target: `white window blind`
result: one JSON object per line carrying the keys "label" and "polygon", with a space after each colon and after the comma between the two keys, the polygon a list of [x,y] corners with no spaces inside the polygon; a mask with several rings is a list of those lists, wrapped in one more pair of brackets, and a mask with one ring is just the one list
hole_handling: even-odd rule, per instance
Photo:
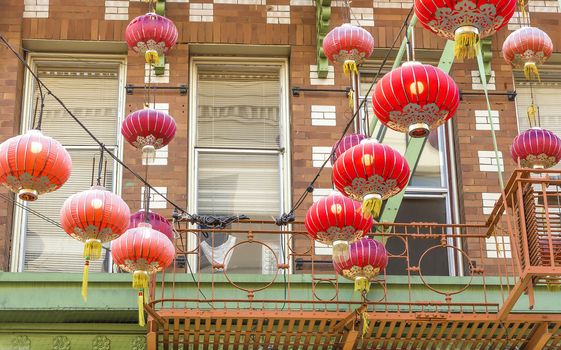
{"label": "white window blind", "polygon": [[196,142],[197,210],[199,214],[226,215],[247,215],[253,218],[268,218],[279,215],[281,209],[281,162],[282,152],[280,112],[281,100],[280,66],[221,64],[198,64]]}
{"label": "white window blind", "polygon": [[[36,62],[39,75],[44,82],[96,136],[110,148],[114,150],[117,143],[117,115],[119,99],[118,64],[103,65],[83,62],[76,66],[74,62]],[[45,102],[45,109],[43,115],[42,129],[45,134],[55,138],[65,146],[70,153],[73,164],[71,177],[61,189],[42,196],[35,202],[28,203],[29,207],[58,222],[60,217],[60,209],[65,199],[74,193],[89,189],[91,182],[93,156],[99,157],[99,150],[95,143],[52,97],[48,96]],[[25,213],[26,222],[22,225],[24,237],[24,271],[81,271],[83,263],[83,244],[71,238],[62,230],[31,213]],[[106,188],[112,190],[113,169],[114,163],[109,159],[107,165]],[[106,255],[104,250],[101,260],[92,262],[89,268],[93,271],[102,271]]]}

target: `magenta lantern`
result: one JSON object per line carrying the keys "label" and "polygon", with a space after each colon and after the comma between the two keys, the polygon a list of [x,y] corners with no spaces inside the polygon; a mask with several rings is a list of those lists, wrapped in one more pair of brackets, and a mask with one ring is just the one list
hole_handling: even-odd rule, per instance
{"label": "magenta lantern", "polygon": [[166,146],[173,138],[176,132],[176,124],[174,118],[167,114],[161,111],[149,108],[145,108],[129,114],[123,122],[121,128],[121,132],[125,139],[132,145],[138,149],[142,149],[143,153],[153,154],[155,150]]}
{"label": "magenta lantern", "polygon": [[378,275],[381,270],[385,269],[388,263],[388,255],[386,249],[382,243],[367,237],[365,237],[349,245],[348,253],[333,257],[333,264],[335,269],[338,274],[350,280],[355,281],[355,291],[368,292],[370,283]]}
{"label": "magenta lantern", "polygon": [[[166,236],[174,243],[174,234],[172,226],[166,218],[152,211],[148,211],[148,223],[153,227],[151,228],[162,233]],[[145,215],[145,211],[146,210],[142,209],[137,212],[131,215],[128,228],[131,229],[138,227],[139,224],[146,221]]]}
{"label": "magenta lantern", "polygon": [[534,127],[521,133],[515,138],[511,147],[511,155],[515,162],[519,160],[522,167],[537,169],[545,169],[555,166],[561,159],[561,139],[556,135],[550,131],[538,127]]}
{"label": "magenta lantern", "polygon": [[172,21],[165,17],[154,13],[147,13],[147,14],[139,16],[132,20],[128,25],[125,32],[125,39],[132,50],[145,55],[146,63],[159,63],[159,56],[168,52],[176,43],[178,36],[178,32],[176,27]]}
{"label": "magenta lantern", "polygon": [[332,152],[333,156],[331,158],[331,163],[334,164],[338,157],[347,150],[359,144],[362,140],[367,139],[367,136],[363,134],[351,134],[349,135],[345,135],[339,142],[334,144],[332,148]]}

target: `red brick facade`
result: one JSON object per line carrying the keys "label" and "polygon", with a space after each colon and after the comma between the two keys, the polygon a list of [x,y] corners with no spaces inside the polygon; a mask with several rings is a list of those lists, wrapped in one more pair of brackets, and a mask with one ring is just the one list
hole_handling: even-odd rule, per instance
{"label": "red brick facade", "polygon": [[[199,3],[212,4],[212,22],[191,22],[195,2],[171,2],[166,5],[166,15],[176,23],[179,31],[179,43],[166,59],[171,68],[169,86],[189,83],[189,44],[283,45],[290,47],[289,66],[291,86],[313,87],[310,81],[310,65],[316,65],[315,2],[310,1],[307,6],[291,5],[289,0],[268,0],[266,5],[247,5],[214,3],[210,0],[203,0]],[[3,15],[0,19],[0,31],[16,47],[21,49],[23,39],[90,41],[122,41],[128,20],[105,20],[108,3],[127,3],[129,20],[146,11],[146,3],[134,1],[114,1],[50,0],[47,18],[22,18],[24,7],[21,0],[6,0],[3,4]],[[311,146],[331,146],[339,137],[349,115],[345,113],[347,101],[344,95],[328,94],[305,94],[299,97],[290,97],[291,138],[292,146],[292,191],[294,200],[301,194],[317,171],[312,165]],[[482,210],[482,192],[499,192],[496,172],[482,172],[479,167],[478,150],[493,151],[490,131],[476,130],[474,110],[486,110],[484,97],[476,96],[465,97],[454,121],[457,147],[455,156],[459,177],[459,191],[463,223],[482,223],[485,219]],[[174,116],[178,124],[177,134],[169,149],[168,165],[150,169],[150,182],[155,186],[169,186],[168,195],[171,200],[183,206],[187,205],[187,160],[189,99],[174,92],[158,92],[158,100],[170,104],[170,114]],[[0,140],[19,133],[20,108],[22,89],[22,67],[7,50],[0,49],[3,59],[0,69]],[[514,102],[509,102],[505,96],[491,97],[493,109],[499,111],[501,125],[496,137],[505,159],[505,182],[513,168],[513,164],[509,157],[509,147],[513,137],[518,133]],[[390,48],[408,9],[374,7],[374,26],[365,26],[375,37],[377,48]],[[509,31],[505,29],[493,38],[493,62],[497,91],[513,90],[512,71],[502,60],[499,49]],[[0,269],[8,270],[11,229],[11,205],[2,199],[0,205]],[[337,105],[337,126],[313,126],[310,119],[311,107],[315,104]],[[561,15],[549,13],[532,14],[532,21],[550,34],[556,48],[561,47],[561,35],[557,32]],[[462,90],[472,90],[472,71],[478,70],[474,60],[454,64],[452,74]],[[137,85],[144,84],[144,59],[131,52],[127,58],[127,83]],[[123,172],[123,196],[135,211],[139,207],[140,185],[129,173]],[[418,26],[415,36],[417,49],[441,50],[446,42]],[[290,24],[267,23],[268,11],[274,11],[278,6],[290,6]],[[141,174],[140,157],[126,146],[124,161]],[[127,97],[126,112],[132,111],[142,106],[143,98],[141,92]],[[335,88],[345,88],[349,83],[339,67],[335,67]],[[340,24],[344,17],[343,7],[333,7],[331,26]],[[317,183],[318,188],[330,188],[330,171],[326,170]],[[353,8],[372,8],[372,1],[358,0],[352,2]],[[312,200],[310,195],[297,214],[299,221]]]}

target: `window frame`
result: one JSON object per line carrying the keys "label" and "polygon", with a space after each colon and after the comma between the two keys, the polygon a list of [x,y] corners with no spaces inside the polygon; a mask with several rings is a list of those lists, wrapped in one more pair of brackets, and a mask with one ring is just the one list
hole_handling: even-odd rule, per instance
{"label": "window frame", "polygon": [[[123,55],[103,54],[82,54],[32,53],[27,54],[26,62],[36,74],[38,61],[66,61],[70,63],[79,60],[86,60],[90,62],[113,62],[119,65],[118,72],[119,93],[118,97],[116,133],[117,137],[117,144],[106,147],[112,150],[119,159],[123,159],[124,145],[124,139],[119,131],[120,125],[124,119],[126,98],[125,91],[127,68],[127,57]],[[25,241],[28,212],[17,205],[14,205],[13,213],[12,238],[10,261],[10,272],[23,272],[25,261]],[[24,133],[32,128],[34,103],[33,99],[36,83],[35,79],[29,71],[25,69],[23,80],[21,113],[20,122],[20,133]],[[122,191],[123,168],[113,159],[113,176],[112,181],[114,193],[120,196]],[[95,146],[85,146],[67,145],[66,150],[87,150],[100,149]],[[25,202],[16,197],[17,203],[26,206]],[[113,259],[109,255],[110,267]],[[113,272],[110,268],[105,272]],[[58,217],[53,219],[58,221]]]}
{"label": "window frame", "polygon": [[[189,64],[189,88],[188,149],[188,164],[187,169],[188,175],[187,188],[192,189],[187,195],[187,209],[189,213],[197,213],[198,199],[198,156],[202,153],[234,153],[279,154],[280,198],[279,215],[290,210],[291,202],[291,121],[289,89],[289,64],[287,58],[248,57],[226,56],[222,57],[210,56],[191,56]],[[280,92],[279,118],[280,134],[280,146],[279,150],[268,149],[205,147],[197,147],[197,127],[198,87],[198,65],[219,65],[221,64],[256,65],[279,66]],[[195,234],[190,234],[187,239],[189,246],[197,246],[197,239]],[[284,241],[281,236],[280,244],[287,256],[289,240]],[[190,256],[190,265],[197,266],[194,256]],[[196,229],[195,225],[189,224],[189,228]],[[281,230],[290,230],[290,226]],[[289,260],[284,255],[284,261]],[[293,263],[289,261],[290,266]]]}

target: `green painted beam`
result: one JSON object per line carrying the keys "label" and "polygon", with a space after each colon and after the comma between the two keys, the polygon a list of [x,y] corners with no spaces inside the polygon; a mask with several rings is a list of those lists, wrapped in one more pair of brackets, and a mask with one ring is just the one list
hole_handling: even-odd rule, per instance
{"label": "green painted beam", "polygon": [[166,2],[166,0],[157,0],[155,4],[155,10],[156,14],[163,16],[165,16]]}
{"label": "green painted beam", "polygon": [[[404,155],[411,169],[411,178],[415,171],[426,142],[426,138],[411,138],[408,144]],[[386,201],[380,218],[380,222],[393,222],[396,218],[405,193],[405,189],[399,193]],[[448,73],[450,71],[454,61],[454,41],[447,41],[438,65],[439,68]]]}
{"label": "green painted beam", "polygon": [[[414,14],[411,19],[409,25],[407,29],[407,36],[403,38],[402,42],[399,49],[393,64],[392,66],[392,70],[397,68],[400,66],[407,49],[407,37],[411,37],[411,34],[418,20],[417,16]],[[375,130],[378,119],[374,114],[371,118],[372,119],[370,123],[369,129],[371,133],[370,137],[373,137],[374,130]],[[377,138],[379,142],[383,142],[382,141],[385,135],[386,127],[381,125]]]}
{"label": "green painted beam", "polygon": [[[159,58],[159,63],[154,65],[154,73],[156,76],[160,76],[164,75],[165,69],[165,57],[166,56],[162,55]],[[154,9],[157,15],[165,16],[166,4],[166,0],[157,0],[154,5]]]}
{"label": "green painted beam", "polygon": [[323,41],[325,37],[328,32],[329,28],[331,13],[331,0],[316,0],[316,51],[317,73],[319,78],[326,78],[328,74],[328,60],[323,51]]}

